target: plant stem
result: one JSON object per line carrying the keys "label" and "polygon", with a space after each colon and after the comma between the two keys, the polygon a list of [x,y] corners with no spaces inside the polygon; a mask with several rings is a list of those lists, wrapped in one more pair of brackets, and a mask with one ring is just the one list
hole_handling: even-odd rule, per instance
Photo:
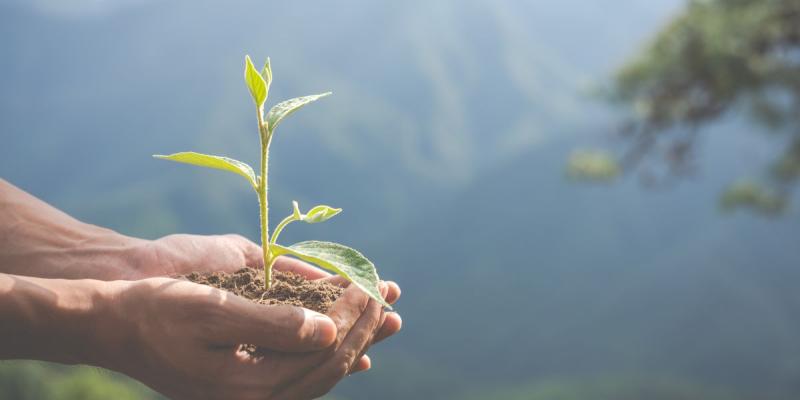
{"label": "plant stem", "polygon": [[275,230],[274,231],[270,240],[270,244],[275,244],[279,235],[282,231],[285,226],[292,222],[296,220],[293,214],[283,219],[278,225],[277,225]]}
{"label": "plant stem", "polygon": [[269,238],[268,211],[268,154],[271,137],[270,133],[263,120],[262,113],[262,109],[257,109],[259,130],[261,141],[261,151],[260,180],[258,190],[261,236],[261,241],[263,254],[265,281],[265,289],[267,290],[271,287],[272,281],[272,263]]}

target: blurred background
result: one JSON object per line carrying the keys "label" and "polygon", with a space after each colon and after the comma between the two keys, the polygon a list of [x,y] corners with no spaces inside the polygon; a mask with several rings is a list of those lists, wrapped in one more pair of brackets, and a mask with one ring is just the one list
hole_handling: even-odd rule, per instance
{"label": "blurred background", "polygon": [[[176,232],[206,234],[235,232],[258,239],[257,200],[244,180],[226,174],[156,161],[149,156],[187,150],[225,155],[256,164],[258,139],[251,102],[242,78],[244,54],[250,54],[258,65],[271,56],[274,79],[268,102],[330,90],[335,94],[306,108],[282,124],[271,146],[271,221],[289,212],[292,198],[307,206],[325,202],[346,212],[326,225],[294,226],[283,235],[286,244],[305,239],[332,239],[361,249],[377,264],[381,277],[399,282],[405,294],[396,308],[404,318],[404,331],[371,351],[373,370],[347,379],[329,397],[333,399],[704,399],[797,399],[800,395],[800,207],[792,196],[800,168],[800,0],[668,0],[460,1],[328,2],[92,0],[3,0],[0,4],[0,176],[85,221],[151,239]],[[0,399],[112,399],[160,398],[138,383],[99,369],[14,361],[0,363]]]}

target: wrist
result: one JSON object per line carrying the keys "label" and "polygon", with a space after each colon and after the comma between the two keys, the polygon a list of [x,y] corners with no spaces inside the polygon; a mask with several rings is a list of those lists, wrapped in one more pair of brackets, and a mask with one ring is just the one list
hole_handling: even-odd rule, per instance
{"label": "wrist", "polygon": [[102,232],[96,233],[91,239],[84,242],[79,250],[87,256],[81,258],[81,265],[75,265],[75,271],[83,278],[97,279],[106,281],[127,280],[135,280],[148,277],[147,268],[153,261],[151,246],[152,241],[128,236],[112,231],[101,228]]}
{"label": "wrist", "polygon": [[0,274],[0,318],[4,322],[0,329],[0,359],[31,359],[70,364],[86,364],[105,366],[109,339],[103,321],[113,303],[116,284],[92,280],[66,280],[37,278]]}

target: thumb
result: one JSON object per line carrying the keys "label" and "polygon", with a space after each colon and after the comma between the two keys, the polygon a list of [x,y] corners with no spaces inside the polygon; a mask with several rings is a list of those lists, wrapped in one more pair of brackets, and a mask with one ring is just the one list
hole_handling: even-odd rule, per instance
{"label": "thumb", "polygon": [[232,341],[238,344],[250,344],[277,351],[290,352],[305,352],[323,349],[330,346],[337,337],[337,327],[330,318],[324,315],[304,308],[285,305],[259,305],[238,297],[232,297],[223,305],[229,309],[225,311],[229,317],[229,327],[219,330],[217,339],[228,343]]}

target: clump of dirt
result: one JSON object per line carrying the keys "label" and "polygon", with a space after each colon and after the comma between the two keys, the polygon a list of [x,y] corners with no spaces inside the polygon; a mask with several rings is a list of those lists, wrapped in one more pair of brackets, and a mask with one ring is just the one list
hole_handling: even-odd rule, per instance
{"label": "clump of dirt", "polygon": [[193,272],[180,277],[196,283],[203,284],[230,292],[260,304],[285,304],[304,307],[323,314],[327,313],[338,297],[343,293],[344,289],[338,286],[325,282],[308,280],[301,276],[293,273],[273,270],[273,282],[269,290],[264,291],[264,284],[263,271],[249,268],[243,268],[233,273],[222,272],[204,273]]}

